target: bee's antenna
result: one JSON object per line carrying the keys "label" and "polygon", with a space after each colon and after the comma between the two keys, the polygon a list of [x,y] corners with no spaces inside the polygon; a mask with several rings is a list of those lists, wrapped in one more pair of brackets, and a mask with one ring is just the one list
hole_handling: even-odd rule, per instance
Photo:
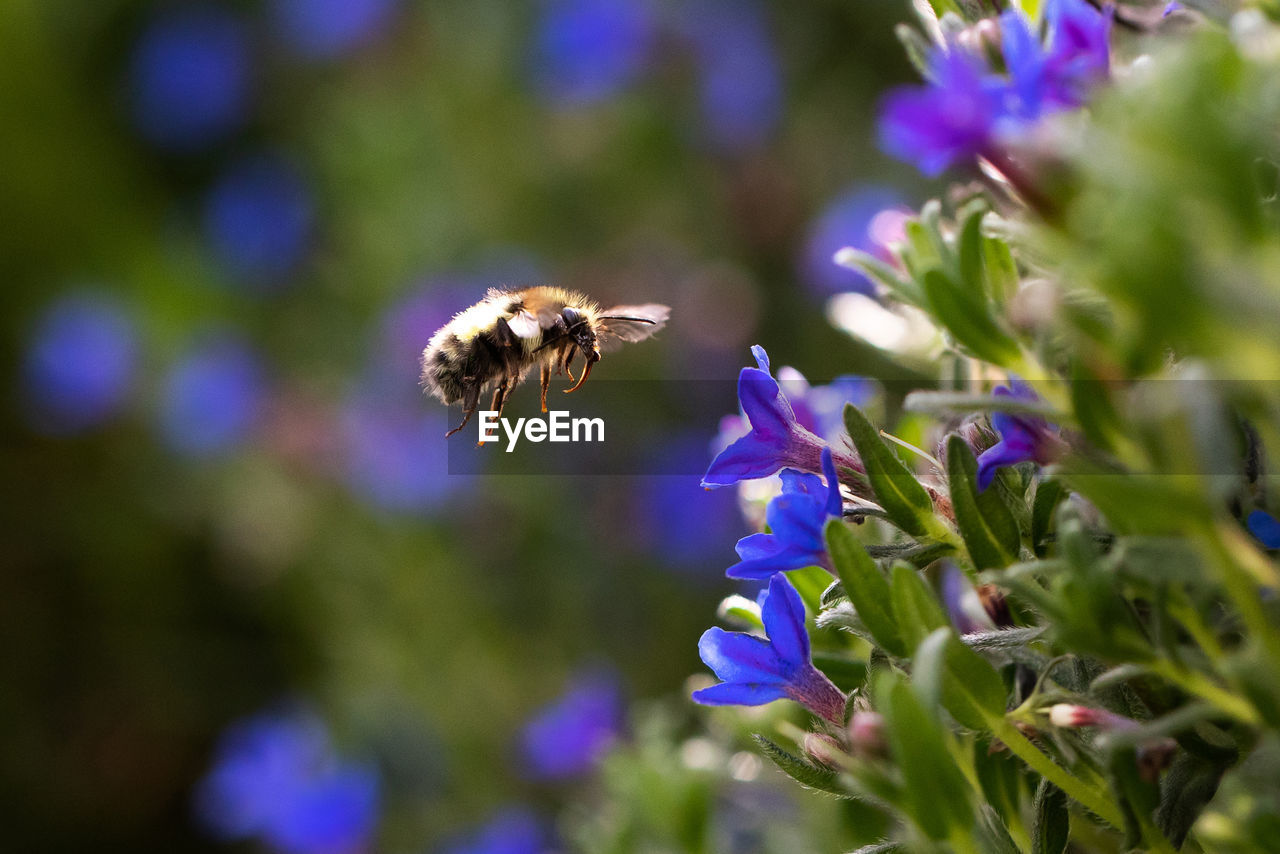
{"label": "bee's antenna", "polygon": [[632,316],[614,315],[601,315],[598,319],[605,320],[619,320],[642,323],[652,325],[657,324],[655,320],[648,318]]}

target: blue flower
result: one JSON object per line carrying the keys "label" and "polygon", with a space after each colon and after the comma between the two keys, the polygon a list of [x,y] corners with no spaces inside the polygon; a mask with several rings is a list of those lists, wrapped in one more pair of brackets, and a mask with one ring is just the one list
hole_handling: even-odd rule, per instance
{"label": "blue flower", "polygon": [[878,254],[884,252],[871,235],[871,226],[878,216],[887,210],[903,208],[904,200],[896,190],[882,186],[865,186],[847,190],[832,201],[810,227],[801,266],[805,284],[821,295],[852,291],[874,296],[877,287],[862,273],[834,263],[833,257],[841,248],[850,247]]}
{"label": "blue flower", "polygon": [[925,175],[936,176],[951,166],[969,161],[992,147],[998,123],[1007,116],[1007,84],[986,71],[976,58],[958,47],[948,50],[937,47],[930,58],[930,85],[899,87],[888,94],[881,107],[879,123],[880,144],[887,153],[916,164]]}
{"label": "blue flower", "polygon": [[258,838],[272,849],[287,854],[326,854],[363,849],[371,840],[378,820],[379,784],[376,772],[370,765],[343,761],[334,753],[324,725],[312,714],[296,710],[283,713],[267,713],[232,724],[218,743],[211,769],[195,788],[194,805],[198,821],[212,836],[227,841]]}
{"label": "blue flower", "polygon": [[266,394],[265,372],[257,355],[240,337],[221,335],[202,342],[183,355],[170,370],[164,381],[160,414],[160,429],[165,442],[177,452],[194,457],[204,457],[227,451],[245,440],[258,421]]}
{"label": "blue flower", "polygon": [[163,13],[146,27],[135,46],[129,71],[133,120],[141,136],[160,148],[182,153],[204,150],[222,141],[242,126],[247,116],[251,89],[251,57],[246,28],[236,16],[221,8],[202,5]]}
{"label": "blue flower", "polygon": [[592,769],[618,738],[622,725],[624,711],[622,696],[616,677],[606,671],[581,675],[559,699],[537,712],[523,728],[520,740],[524,766],[531,778],[545,780],[560,780],[574,777]]}
{"label": "blue flower", "polygon": [[782,493],[770,501],[767,511],[767,521],[771,532],[751,535],[740,540],[735,547],[741,561],[726,571],[727,577],[741,579],[766,579],[778,572],[819,565],[831,571],[823,534],[827,520],[842,517],[843,503],[830,449],[822,449],[822,463],[827,485],[818,476],[787,469],[782,472]]}
{"label": "blue flower", "polygon": [[[1002,412],[994,412],[991,417],[992,426],[1001,438],[997,443],[984,451],[978,456],[977,486],[980,491],[985,490],[990,484],[999,468],[1029,461],[1046,464],[1058,458],[1064,447],[1057,430],[1040,417]],[[1038,400],[1033,390],[1021,380],[1013,380],[1010,387],[998,386],[993,393],[995,397],[1006,397],[1026,401]]]}
{"label": "blue flower", "polygon": [[122,301],[104,292],[79,291],[63,295],[50,305],[36,322],[24,356],[23,373],[29,421],[38,430],[54,434],[76,433],[106,422],[124,406],[133,390],[137,371],[139,342],[136,325]]}
{"label": "blue flower", "polygon": [[545,0],[536,30],[533,51],[533,80],[542,94],[555,103],[572,106],[594,103],[610,98],[633,82],[648,63],[657,34],[655,14],[648,0]]}
{"label": "blue flower", "polygon": [[1247,526],[1251,534],[1264,546],[1269,549],[1280,549],[1280,520],[1263,510],[1253,510],[1247,518]]}
{"label": "blue flower", "polygon": [[707,705],[760,705],[783,698],[794,700],[828,721],[841,725],[846,697],[811,661],[809,639],[806,632],[804,604],[784,574],[774,574],[762,604],[762,618],[768,639],[713,627],[703,634],[699,642],[699,655],[723,682],[694,692],[692,697],[696,702]]}
{"label": "blue flower", "polygon": [[1047,71],[1051,97],[1059,106],[1072,107],[1084,104],[1093,87],[1108,78],[1110,63],[1109,39],[1114,10],[1110,5],[1102,12],[1084,0],[1048,0],[1045,12],[1048,29]]}
{"label": "blue flower", "polygon": [[398,5],[398,0],[272,0],[271,13],[276,28],[282,40],[300,54],[317,59],[332,58],[363,46],[386,30]]}
{"label": "blue flower", "polygon": [[759,147],[778,124],[782,113],[782,90],[781,73],[766,11],[762,4],[740,0],[699,0],[679,6],[679,25],[682,34],[690,43],[698,76],[699,98],[706,137],[713,146],[724,151],[737,152]]}
{"label": "blue flower", "polygon": [[942,599],[952,623],[958,633],[962,635],[971,633],[992,631],[996,629],[996,625],[984,607],[978,592],[962,571],[949,561],[944,561],[941,582]]}
{"label": "blue flower", "polygon": [[497,813],[490,821],[469,837],[456,841],[443,849],[446,854],[548,854],[552,849],[545,824],[532,811],[522,807],[511,807]]}
{"label": "blue flower", "polygon": [[313,203],[310,190],[299,172],[286,159],[270,154],[258,154],[242,158],[229,166],[209,192],[204,205],[204,227],[207,239],[227,269],[257,289],[274,289],[282,283],[278,280],[290,272],[307,250],[313,222]]}
{"label": "blue flower", "polygon": [[[730,485],[742,480],[768,477],[786,466],[805,472],[822,472],[821,457],[825,442],[800,424],[790,403],[771,374],[768,356],[759,345],[751,347],[758,366],[740,371],[738,386],[739,403],[751,427],[750,431],[719,453],[712,462],[702,480],[703,488],[713,488]],[[862,464],[848,455],[836,452],[838,466],[862,472]]]}

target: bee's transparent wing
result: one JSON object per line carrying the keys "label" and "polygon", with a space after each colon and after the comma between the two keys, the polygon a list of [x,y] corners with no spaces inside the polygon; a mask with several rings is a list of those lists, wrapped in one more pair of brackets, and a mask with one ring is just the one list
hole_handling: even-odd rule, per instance
{"label": "bee's transparent wing", "polygon": [[651,336],[664,326],[670,314],[670,307],[658,304],[647,304],[643,305],[624,305],[611,307],[600,315],[597,336],[601,350],[608,351],[616,349],[624,342],[636,342],[644,340]]}

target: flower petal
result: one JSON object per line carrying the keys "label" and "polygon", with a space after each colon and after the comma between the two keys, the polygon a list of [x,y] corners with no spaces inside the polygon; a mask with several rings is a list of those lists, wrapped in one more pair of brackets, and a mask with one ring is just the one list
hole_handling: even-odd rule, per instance
{"label": "flower petal", "polygon": [[742,480],[763,478],[773,475],[783,464],[775,443],[753,431],[730,445],[713,459],[701,482],[703,488],[715,488],[734,484]]}
{"label": "flower petal", "polygon": [[744,559],[726,570],[727,577],[738,579],[765,580],[778,573],[822,564],[823,553],[810,551],[796,547],[784,547],[771,554]]}
{"label": "flower petal", "polygon": [[1247,526],[1255,538],[1268,549],[1280,548],[1280,520],[1263,510],[1253,510],[1247,520]]}
{"label": "flower petal", "polygon": [[694,701],[704,705],[737,705],[752,706],[761,705],[788,697],[784,683],[761,683],[726,682],[693,692],[692,697]]}
{"label": "flower petal", "polygon": [[[827,501],[825,509],[826,515],[838,518],[843,515],[843,500],[840,493],[839,482],[830,449],[825,447],[822,452],[822,466],[827,482]],[[825,518],[822,524],[825,525]]]}
{"label": "flower petal", "polygon": [[809,662],[810,647],[805,625],[805,608],[799,594],[783,574],[777,574],[770,580],[769,593],[762,607],[762,619],[769,639],[779,659],[794,667]]}
{"label": "flower petal", "polygon": [[728,682],[756,682],[785,681],[786,664],[768,641],[745,633],[725,631],[717,626],[705,631],[700,640],[698,646],[701,659],[721,679]]}

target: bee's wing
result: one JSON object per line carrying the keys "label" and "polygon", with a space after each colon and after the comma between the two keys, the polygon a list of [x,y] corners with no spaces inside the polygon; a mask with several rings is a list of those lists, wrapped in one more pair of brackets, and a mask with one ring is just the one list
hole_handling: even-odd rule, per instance
{"label": "bee's wing", "polygon": [[506,321],[514,334],[522,339],[539,339],[543,330],[538,317],[526,310],[519,310]]}
{"label": "bee's wing", "polygon": [[670,314],[670,307],[658,304],[646,304],[644,305],[624,305],[611,307],[599,316],[597,336],[601,349],[606,351],[616,349],[622,342],[638,342],[648,338],[664,326]]}

